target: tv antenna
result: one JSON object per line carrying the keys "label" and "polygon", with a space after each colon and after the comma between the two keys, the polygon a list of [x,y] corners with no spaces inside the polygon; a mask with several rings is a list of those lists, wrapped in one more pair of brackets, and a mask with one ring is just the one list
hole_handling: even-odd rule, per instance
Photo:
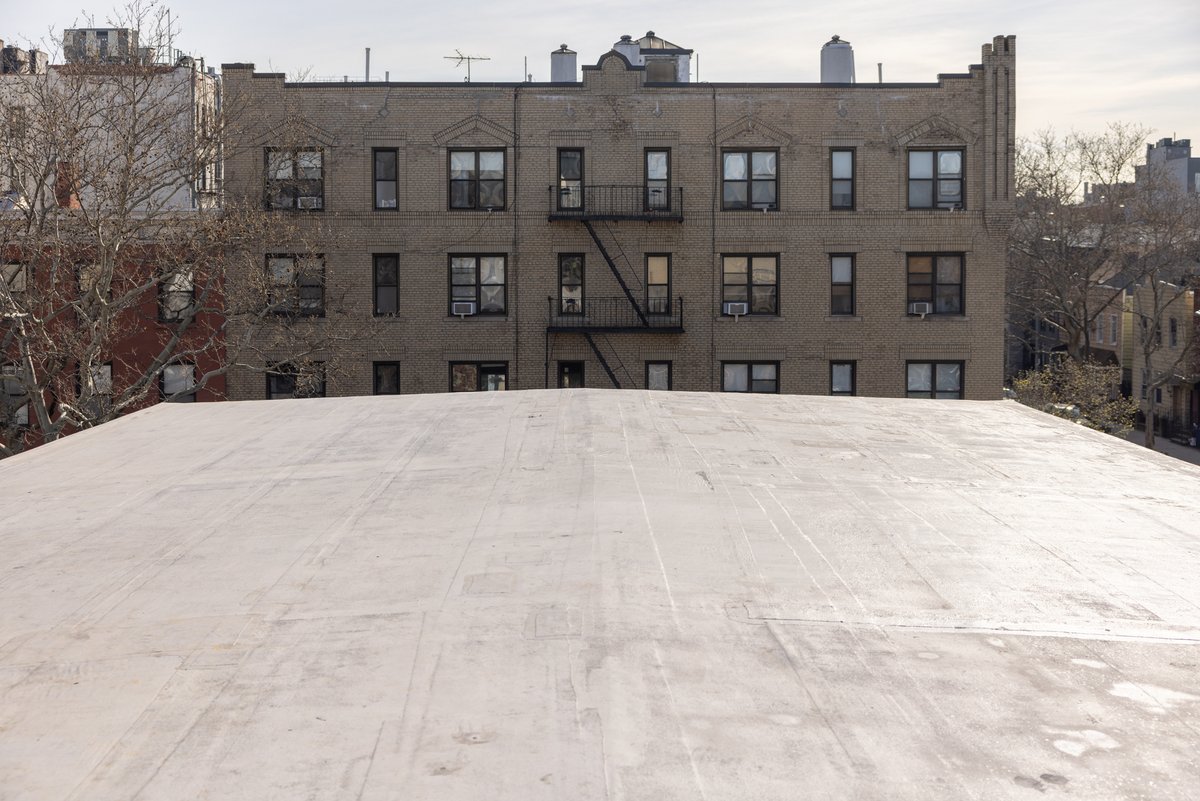
{"label": "tv antenna", "polygon": [[471,65],[473,61],[480,61],[491,60],[490,57],[484,57],[464,55],[459,49],[456,49],[456,56],[445,56],[444,59],[452,60],[456,61],[455,67],[461,66],[465,62],[467,66],[467,75],[464,82],[471,82]]}

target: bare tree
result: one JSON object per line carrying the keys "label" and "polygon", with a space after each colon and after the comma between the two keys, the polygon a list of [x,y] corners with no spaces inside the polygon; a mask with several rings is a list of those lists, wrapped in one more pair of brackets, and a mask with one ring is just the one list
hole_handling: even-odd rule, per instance
{"label": "bare tree", "polygon": [[[1046,327],[1057,331],[1068,357],[1082,364],[1094,355],[1092,336],[1105,314],[1124,314],[1123,297],[1131,294],[1136,360],[1148,370],[1144,385],[1151,391],[1173,380],[1191,364],[1193,344],[1183,347],[1164,345],[1163,329],[1186,324],[1177,307],[1193,282],[1200,243],[1200,204],[1173,185],[1166,175],[1140,164],[1149,131],[1133,126],[1115,124],[1099,135],[1071,134],[1061,139],[1048,131],[1023,144],[1018,157],[1017,183],[1022,205],[1010,244],[1009,295],[1010,330],[1027,324],[1029,335],[1037,339]],[[1147,412],[1146,445],[1154,444],[1153,402]]]}
{"label": "bare tree", "polygon": [[[177,35],[163,6],[134,3],[108,21],[109,27],[131,32],[102,50],[86,39],[58,39],[55,48],[68,62],[42,70],[35,61],[18,73],[0,75],[0,120],[7,128],[0,142],[0,419],[0,455],[8,455],[158,401],[222,397],[225,374],[234,366],[257,366],[286,362],[302,376],[297,395],[319,361],[328,364],[341,345],[361,340],[363,324],[347,314],[342,291],[327,280],[315,242],[331,243],[326,226],[257,207],[222,203],[221,158],[239,143],[239,110],[223,103],[218,79],[196,61],[169,50]],[[263,254],[282,250],[294,256],[264,260]]]}
{"label": "bare tree", "polygon": [[1040,336],[1042,326],[1057,331],[1069,357],[1082,363],[1089,356],[1096,318],[1119,305],[1127,277],[1141,275],[1140,255],[1134,246],[1141,235],[1141,224],[1132,213],[1134,167],[1143,152],[1147,129],[1114,123],[1104,133],[1096,135],[1073,133],[1061,138],[1049,129],[1022,143],[1018,151],[1016,181],[1019,200],[1018,217],[1010,239],[1009,300],[1011,326]]}

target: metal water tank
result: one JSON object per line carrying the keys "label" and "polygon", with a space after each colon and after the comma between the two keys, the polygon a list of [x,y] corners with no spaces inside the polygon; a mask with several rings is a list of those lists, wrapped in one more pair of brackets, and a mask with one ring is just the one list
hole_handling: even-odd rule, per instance
{"label": "metal water tank", "polygon": [[821,66],[820,70],[822,83],[855,83],[854,57],[852,47],[848,41],[841,40],[839,36],[835,35],[821,49]]}

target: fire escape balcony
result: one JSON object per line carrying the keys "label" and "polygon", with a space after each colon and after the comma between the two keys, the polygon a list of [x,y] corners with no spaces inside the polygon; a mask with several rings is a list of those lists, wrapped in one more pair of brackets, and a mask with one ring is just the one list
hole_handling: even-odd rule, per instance
{"label": "fire escape balcony", "polygon": [[667,221],[683,222],[683,191],[681,187],[653,187],[642,185],[587,185],[582,187],[569,188],[553,186],[549,188],[549,220]]}
{"label": "fire escape balcony", "polygon": [[683,333],[683,298],[679,297],[670,303],[660,300],[644,309],[632,304],[626,296],[611,297],[585,297],[581,303],[571,300],[564,303],[553,297],[548,297],[549,311],[547,331],[553,333],[660,333],[672,334]]}

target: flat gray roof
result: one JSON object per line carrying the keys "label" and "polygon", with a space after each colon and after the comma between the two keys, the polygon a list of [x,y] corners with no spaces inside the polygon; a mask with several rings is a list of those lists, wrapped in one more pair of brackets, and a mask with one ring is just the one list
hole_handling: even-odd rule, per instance
{"label": "flat gray roof", "polygon": [[628,391],[574,390],[159,406],[0,463],[0,799],[305,799],[422,800],[765,799],[1187,799],[1200,788],[1200,469],[1013,404]]}

